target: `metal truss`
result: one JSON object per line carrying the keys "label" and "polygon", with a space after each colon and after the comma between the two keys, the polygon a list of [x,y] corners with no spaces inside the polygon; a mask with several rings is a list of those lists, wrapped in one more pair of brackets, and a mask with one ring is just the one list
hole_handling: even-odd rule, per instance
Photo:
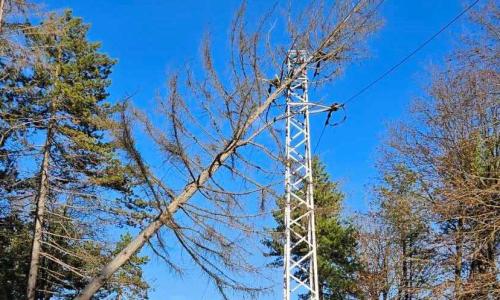
{"label": "metal truss", "polygon": [[[299,295],[309,295],[309,300],[319,300],[318,274],[317,267],[317,248],[316,244],[312,168],[310,130],[309,120],[310,106],[319,107],[318,112],[325,111],[329,107],[310,103],[308,97],[308,82],[307,69],[304,69],[291,84],[287,91],[286,96],[287,109],[286,114],[286,160],[285,183],[286,194],[285,215],[285,228],[286,242],[284,252],[284,300],[292,300],[299,299]],[[303,50],[290,50],[288,54],[287,63],[288,74],[295,74],[296,69],[309,58],[307,52]]]}

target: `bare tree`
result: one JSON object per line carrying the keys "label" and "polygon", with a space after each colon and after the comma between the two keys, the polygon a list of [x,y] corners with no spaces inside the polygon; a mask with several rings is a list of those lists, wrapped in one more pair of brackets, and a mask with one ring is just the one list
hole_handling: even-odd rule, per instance
{"label": "bare tree", "polygon": [[435,282],[434,293],[435,297],[450,295],[457,299],[484,298],[497,298],[500,292],[498,280],[499,273],[498,266],[500,235],[498,229],[500,225],[499,187],[499,152],[500,148],[498,90],[499,83],[498,8],[494,1],[490,1],[472,15],[474,35],[466,34],[462,40],[463,44],[450,58],[444,68],[434,72],[431,85],[428,90],[428,98],[417,101],[412,110],[413,119],[394,128],[389,145],[389,160],[405,165],[416,174],[427,209],[431,212],[429,224],[440,229],[434,242],[439,253],[433,259],[440,267],[439,280]]}
{"label": "bare tree", "polygon": [[377,213],[371,212],[367,214],[358,216],[358,227],[360,228],[358,240],[359,253],[361,262],[363,267],[358,276],[358,287],[361,292],[361,295],[367,299],[381,299],[385,300],[394,298],[395,292],[394,286],[398,282],[394,271],[396,263],[398,259],[397,250],[392,241],[392,237],[390,231]]}
{"label": "bare tree", "polygon": [[383,157],[379,166],[383,178],[380,183],[375,185],[375,200],[371,203],[375,206],[368,215],[368,219],[360,224],[361,232],[361,247],[360,252],[364,258],[366,270],[361,273],[363,279],[359,282],[364,288],[367,297],[374,298],[375,287],[379,287],[377,293],[386,299],[424,299],[430,295],[431,287],[436,279],[436,270],[433,259],[436,254],[433,243],[434,231],[432,230],[430,214],[418,183],[418,175],[402,165],[393,165]]}
{"label": "bare tree", "polygon": [[[221,226],[248,234],[254,232],[241,214],[244,210],[245,200],[274,194],[273,186],[267,182],[281,168],[282,158],[279,133],[273,125],[282,118],[280,105],[275,102],[286,91],[289,84],[307,68],[316,69],[319,74],[314,83],[320,86],[339,76],[342,67],[362,55],[361,48],[366,36],[375,30],[380,23],[375,16],[375,1],[337,1],[333,4],[315,1],[298,14],[290,12],[283,23],[273,22],[275,13],[266,14],[250,32],[247,28],[243,5],[236,14],[230,30],[227,72],[218,72],[208,38],[202,46],[202,59],[204,74],[197,76],[196,72],[188,70],[184,76],[172,75],[168,85],[168,95],[157,104],[167,126],[161,127],[137,110],[123,111],[121,127],[116,129],[115,135],[135,166],[136,176],[142,180],[144,199],[134,207],[142,207],[141,221],[142,231],[116,257],[103,267],[99,275],[92,279],[77,299],[89,299],[130,257],[144,246],[156,240],[155,248],[164,252],[171,241],[166,241],[160,236],[162,227],[177,239],[176,243],[184,249],[192,259],[213,281],[223,296],[227,298],[226,290],[256,292],[259,288],[250,287],[230,276],[231,272],[257,272],[246,260],[241,236],[227,233]],[[136,145],[132,131],[132,119],[137,119],[156,146],[164,169],[172,170],[167,175],[155,169]],[[287,74],[284,64],[289,49],[306,49],[310,55],[294,73]],[[271,33],[281,27],[287,27],[291,42],[281,46],[271,41]],[[229,182],[241,183],[242,190],[231,190]],[[175,263],[165,256],[165,261],[176,269]]]}

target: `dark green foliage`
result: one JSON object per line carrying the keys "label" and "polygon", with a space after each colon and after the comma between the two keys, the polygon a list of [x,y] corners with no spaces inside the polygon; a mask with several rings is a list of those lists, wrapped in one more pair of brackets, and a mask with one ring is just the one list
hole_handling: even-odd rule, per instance
{"label": "dark green foliage", "polygon": [[[26,298],[26,292],[27,274],[29,266],[32,226],[12,212],[8,216],[0,218],[0,281],[0,300],[22,299]],[[58,246],[65,251],[84,259],[80,259],[55,251],[49,251],[48,255],[58,255],[57,258],[64,258],[64,262],[73,268],[85,271],[89,274],[95,274],[96,270],[119,252],[132,239],[128,233],[121,237],[114,250],[110,251],[100,244],[92,241],[80,241],[54,237],[46,241]],[[145,256],[134,255],[130,261],[123,267],[95,297],[97,299],[106,299],[110,296],[115,297],[120,296],[129,299],[148,299],[148,292],[149,286],[142,277],[142,266],[150,260]],[[55,292],[57,296],[66,299],[74,298],[86,283],[85,279],[71,272],[66,272],[60,265],[49,260],[44,260],[42,266],[40,277],[39,289],[43,289]],[[67,234],[67,230],[72,231],[74,238],[78,231],[71,222],[60,219],[61,225],[49,229],[51,233],[60,235]],[[50,294],[44,293],[38,293],[39,298],[50,299]],[[56,279],[57,273],[65,275]]]}
{"label": "dark green foliage", "polygon": [[[356,252],[357,244],[357,232],[354,226],[348,222],[343,221],[340,215],[344,195],[339,191],[336,183],[331,181],[324,167],[316,156],[313,161],[314,198],[316,210],[316,236],[318,244],[318,273],[322,300],[347,299],[354,297],[358,294],[356,287],[356,274],[361,268]],[[272,265],[280,267],[283,263],[282,259],[284,242],[282,234],[278,234],[271,239],[263,242],[270,250],[269,256],[277,257]],[[283,214],[279,211],[273,215],[278,225],[274,230],[280,233],[284,231]],[[278,202],[278,206],[282,208],[284,202],[282,198]],[[300,255],[299,249],[291,255]]]}
{"label": "dark green foliage", "polygon": [[14,212],[4,216],[5,211],[3,206],[0,212],[0,300],[22,299],[25,298],[27,275],[29,264],[29,244],[31,232],[31,228],[30,224],[23,221]]}

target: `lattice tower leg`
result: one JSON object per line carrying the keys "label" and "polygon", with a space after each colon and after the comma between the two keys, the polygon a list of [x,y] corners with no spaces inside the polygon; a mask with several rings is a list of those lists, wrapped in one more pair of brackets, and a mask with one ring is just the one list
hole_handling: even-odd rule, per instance
{"label": "lattice tower leg", "polygon": [[[286,240],[284,252],[284,300],[296,300],[300,294],[309,294],[309,300],[320,300],[319,295],[317,263],[317,248],[316,244],[312,168],[308,97],[308,83],[307,70],[304,70],[290,86],[287,92],[286,147],[286,155],[285,186],[286,191],[285,206],[285,230]],[[291,50],[288,54],[287,64],[288,74],[292,74],[296,69],[307,57],[307,52],[300,50]]]}

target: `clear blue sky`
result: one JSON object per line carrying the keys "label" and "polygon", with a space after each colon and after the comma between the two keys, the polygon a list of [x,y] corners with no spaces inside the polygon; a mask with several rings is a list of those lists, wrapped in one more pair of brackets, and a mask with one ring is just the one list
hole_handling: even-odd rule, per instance
{"label": "clear blue sky", "polygon": [[[103,50],[118,61],[112,76],[111,99],[119,99],[128,94],[135,94],[134,101],[139,107],[146,107],[152,100],[156,91],[163,87],[168,71],[181,67],[187,62],[192,62],[199,53],[199,43],[204,33],[209,29],[215,41],[224,42],[232,15],[239,1],[183,0],[179,1],[155,0],[68,0],[64,1],[46,0],[47,9],[72,8],[75,15],[83,17],[86,22],[92,24],[89,38],[103,42]],[[369,198],[367,186],[373,181],[376,175],[374,164],[386,124],[403,117],[411,99],[421,94],[423,85],[427,82],[426,70],[431,63],[439,64],[456,41],[456,36],[452,32],[459,32],[464,22],[457,22],[451,29],[440,36],[395,72],[362,95],[349,105],[347,122],[338,127],[327,129],[318,151],[333,178],[340,181],[347,196],[346,211],[365,210]],[[325,96],[339,102],[349,97],[412,50],[446,23],[462,9],[462,4],[471,1],[449,0],[432,0],[404,1],[386,0],[380,9],[386,25],[370,41],[371,58],[349,68],[344,76],[328,88]],[[159,260],[153,259],[144,272],[155,290],[151,294],[151,299],[181,300],[218,299],[213,289],[207,285],[207,279],[193,268],[182,280],[166,271]],[[269,1],[250,1],[249,7],[251,14],[259,14],[269,7]],[[316,118],[312,134],[314,145],[324,119]],[[280,299],[282,286],[276,285],[275,294],[264,296],[260,299]],[[225,47],[215,47],[216,56],[224,55]],[[282,276],[277,269],[276,278]]]}

